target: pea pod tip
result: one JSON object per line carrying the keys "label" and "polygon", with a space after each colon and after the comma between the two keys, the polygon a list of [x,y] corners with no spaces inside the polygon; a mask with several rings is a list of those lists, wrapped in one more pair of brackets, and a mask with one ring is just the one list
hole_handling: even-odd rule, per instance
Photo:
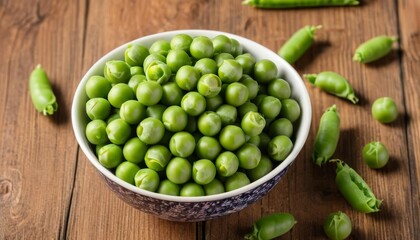
{"label": "pea pod tip", "polygon": [[306,80],[312,84],[314,84],[316,80],[317,74],[304,74],[303,76]]}

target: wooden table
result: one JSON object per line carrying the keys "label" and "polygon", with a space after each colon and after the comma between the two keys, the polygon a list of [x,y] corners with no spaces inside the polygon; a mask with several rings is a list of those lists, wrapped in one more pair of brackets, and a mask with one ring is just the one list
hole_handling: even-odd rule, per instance
{"label": "wooden table", "polygon": [[[360,6],[287,10],[263,10],[241,5],[241,1],[174,0],[170,1],[97,0],[51,1],[0,0],[0,239],[238,239],[251,230],[252,223],[261,216],[276,212],[291,212],[299,222],[283,239],[326,239],[321,226],[325,218],[332,211],[342,210],[351,217],[354,229],[350,239],[420,239],[419,201],[420,155],[420,64],[420,2],[416,0],[380,0],[364,1]],[[71,127],[70,112],[73,95],[79,81],[92,64],[109,51],[126,42],[149,34],[178,29],[211,29],[229,32],[249,38],[275,51],[301,26],[319,24],[324,26],[316,35],[316,44],[294,65],[299,73],[315,73],[326,70],[336,71],[349,79],[361,101],[357,105],[327,94],[306,83],[312,102],[313,112],[312,128],[306,145],[285,178],[264,198],[240,212],[206,222],[192,223],[169,222],[136,210],[123,202],[107,188],[78,146]],[[332,164],[319,168],[311,162],[312,145],[322,112],[333,104],[337,104],[342,118],[341,136],[335,157],[344,160],[362,175],[378,197],[384,200],[380,213],[362,214],[352,209],[339,193],[334,181],[335,169]],[[42,64],[48,73],[58,98],[59,110],[53,117],[45,117],[35,111],[28,92],[28,76],[37,63]],[[382,60],[366,65],[352,62],[353,51],[362,42],[381,33],[400,37],[394,51]],[[376,140],[382,141],[389,149],[391,162],[382,170],[371,170],[362,162],[361,151],[364,144]],[[369,112],[375,98],[389,96],[396,100],[400,114],[396,122],[385,125],[376,122]]]}

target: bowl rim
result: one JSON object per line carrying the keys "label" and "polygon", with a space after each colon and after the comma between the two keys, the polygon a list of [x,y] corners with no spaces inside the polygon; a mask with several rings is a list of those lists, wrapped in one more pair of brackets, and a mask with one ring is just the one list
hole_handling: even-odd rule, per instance
{"label": "bowl rim", "polygon": [[[71,111],[71,120],[75,136],[79,146],[90,162],[102,175],[126,189],[135,193],[152,198],[168,201],[184,203],[189,202],[203,202],[218,201],[238,196],[254,189],[267,182],[281,172],[288,166],[291,165],[302,149],[307,139],[311,125],[312,113],[311,104],[308,92],[302,79],[295,69],[285,60],[268,48],[250,39],[231,33],[215,30],[193,29],[184,29],[180,30],[167,31],[144,36],[123,44],[107,53],[92,65],[80,81],[73,96]],[[250,46],[264,50],[270,55],[270,58],[276,58],[278,68],[279,64],[296,79],[301,81],[296,82],[301,92],[300,98],[298,102],[301,107],[301,112],[298,135],[296,137],[292,151],[285,160],[278,165],[270,172],[261,178],[243,187],[227,192],[215,195],[192,197],[176,196],[166,195],[141,189],[120,179],[109,170],[101,165],[86,139],[84,132],[84,127],[78,120],[79,114],[78,107],[81,103],[81,97],[76,97],[85,94],[84,87],[88,78],[93,75],[97,68],[104,65],[106,61],[111,60],[111,57],[120,52],[124,52],[128,45],[133,44],[172,37],[178,34],[187,34],[191,36],[216,36],[222,34],[239,41],[243,47]],[[302,106],[305,106],[305,111],[302,111]]]}

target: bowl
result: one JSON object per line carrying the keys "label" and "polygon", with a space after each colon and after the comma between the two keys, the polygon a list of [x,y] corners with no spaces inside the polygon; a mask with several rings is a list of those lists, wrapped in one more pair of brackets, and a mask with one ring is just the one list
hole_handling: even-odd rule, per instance
{"label": "bowl", "polygon": [[182,221],[186,222],[203,221],[219,217],[239,211],[263,197],[275,186],[286,173],[298,155],[305,143],[309,132],[311,121],[311,105],[308,93],[302,79],[293,67],[271,50],[249,39],[236,35],[224,32],[208,30],[179,30],[159,33],[143,37],[130,42],[148,46],[157,40],[162,39],[170,40],[175,35],[183,33],[193,36],[206,36],[210,38],[223,34],[239,41],[243,47],[244,51],[252,54],[257,60],[268,59],[275,63],[279,71],[280,76],[288,81],[292,90],[292,97],[299,102],[301,109],[301,116],[297,123],[294,146],[287,158],[278,165],[269,173],[263,177],[241,188],[220,194],[208,196],[192,197],[169,196],[140,189],[116,177],[112,172],[101,165],[85,135],[85,128],[89,120],[85,112],[85,104],[88,99],[84,89],[87,81],[91,75],[102,75],[105,64],[108,60],[124,59],[124,52],[129,43],[120,46],[110,52],[97,61],[87,72],[81,80],[74,95],[71,112],[71,117],[74,134],[81,149],[108,187],[121,199],[135,208],[147,213],[153,214],[161,218],[173,221]]}

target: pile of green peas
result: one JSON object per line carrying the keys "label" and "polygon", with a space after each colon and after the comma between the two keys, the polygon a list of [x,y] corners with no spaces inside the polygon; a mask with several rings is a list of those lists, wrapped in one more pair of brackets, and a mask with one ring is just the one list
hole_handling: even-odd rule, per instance
{"label": "pile of green peas", "polygon": [[287,81],[279,77],[278,69],[274,62],[266,59],[258,60],[249,53],[246,53],[238,41],[222,34],[211,38],[204,36],[193,37],[186,34],[179,34],[168,40],[161,39],[148,46],[131,44],[125,49],[124,60],[113,60],[106,62],[103,75],[96,75],[89,78],[84,89],[89,99],[86,103],[86,112],[91,121],[87,124],[85,132],[88,140],[96,149],[96,154],[100,163],[115,174],[119,178],[142,189],[174,196],[202,196],[222,193],[240,188],[264,176],[289,155],[292,149],[296,123],[301,114],[299,103],[291,97],[291,87]]}

